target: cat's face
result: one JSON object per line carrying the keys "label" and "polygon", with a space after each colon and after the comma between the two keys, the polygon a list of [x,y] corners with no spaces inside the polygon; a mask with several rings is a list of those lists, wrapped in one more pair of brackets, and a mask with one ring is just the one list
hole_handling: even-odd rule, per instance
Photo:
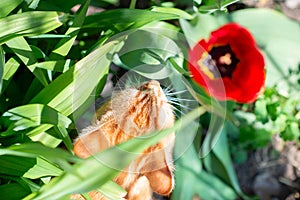
{"label": "cat's face", "polygon": [[160,130],[172,126],[174,122],[174,116],[172,108],[158,82],[154,80],[150,80],[152,81],[147,82],[136,88],[128,88],[121,91],[114,95],[111,101],[111,107],[115,120],[119,127],[125,134],[129,134],[131,136],[138,136],[148,132],[156,130]]}

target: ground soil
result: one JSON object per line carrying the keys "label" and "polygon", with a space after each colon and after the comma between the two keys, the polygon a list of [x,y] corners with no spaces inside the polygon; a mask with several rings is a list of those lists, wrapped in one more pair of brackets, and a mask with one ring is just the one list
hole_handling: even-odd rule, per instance
{"label": "ground soil", "polygon": [[285,142],[278,136],[274,136],[271,144],[262,149],[258,149],[249,153],[247,161],[244,163],[236,166],[236,170],[240,185],[243,192],[251,196],[257,195],[262,200],[300,199],[300,153],[299,144],[292,142]]}

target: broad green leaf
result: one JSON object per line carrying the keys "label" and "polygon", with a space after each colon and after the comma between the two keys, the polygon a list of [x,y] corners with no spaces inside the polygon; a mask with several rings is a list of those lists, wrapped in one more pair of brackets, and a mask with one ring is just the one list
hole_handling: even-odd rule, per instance
{"label": "broad green leaf", "polygon": [[90,3],[90,0],[85,0],[84,4],[82,5],[75,15],[72,26],[66,31],[65,35],[68,35],[72,37],[68,38],[64,38],[58,42],[56,46],[52,51],[49,57],[51,59],[59,57],[60,58],[64,58],[69,52],[75,40],[84,21],[86,14],[88,8]]}
{"label": "broad green leaf", "polygon": [[2,197],[8,200],[17,200],[21,199],[26,196],[31,192],[28,188],[25,188],[21,185],[17,183],[10,183],[8,184],[0,185],[0,189],[1,195]]}
{"label": "broad green leaf", "polygon": [[16,8],[19,4],[23,2],[23,0],[1,0],[0,18],[7,16],[10,12]]}
{"label": "broad green leaf", "polygon": [[296,70],[300,62],[300,42],[300,27],[298,22],[291,20],[281,13],[270,9],[242,9],[244,10],[236,11],[229,15],[221,15],[218,19],[224,23],[229,22],[236,22],[247,28],[254,36],[258,44],[264,52],[266,61],[267,78],[266,82],[267,86],[271,87],[277,84],[279,80],[289,81],[289,69]]}
{"label": "broad green leaf", "polygon": [[214,199],[223,200],[229,200],[236,199],[236,195],[232,188],[227,185],[215,176],[206,172],[207,171],[202,170],[201,163],[193,145],[191,145],[189,149],[176,161],[175,180],[176,181],[174,190],[172,194],[172,199],[176,200],[189,199],[197,199],[196,197],[206,200]]}
{"label": "broad green leaf", "polygon": [[96,154],[86,159],[82,162],[78,162],[72,167],[76,174],[66,172],[61,176],[55,178],[49,183],[43,186],[39,192],[29,196],[27,199],[47,199],[49,198],[58,199],[72,193],[83,193],[95,189],[109,181],[118,174],[118,169],[123,169],[133,160],[146,148],[157,143],[160,140],[168,134],[188,125],[196,118],[202,114],[204,110],[200,107],[193,110],[183,117],[175,122],[173,127],[134,138],[126,142]]}
{"label": "broad green leaf", "polygon": [[215,17],[211,15],[203,14],[197,14],[194,19],[193,18],[190,22],[184,19],[179,19],[180,25],[181,26],[185,36],[191,48],[192,47],[193,47],[196,43],[202,39],[208,39],[210,35],[211,32],[219,27],[219,24]]}
{"label": "broad green leaf", "polygon": [[[220,134],[218,138],[216,138],[215,142],[212,147],[211,146],[212,150],[205,158],[204,156],[204,161],[205,165],[208,170],[209,171],[215,174],[220,177],[233,187],[238,194],[242,196],[244,195],[240,189],[236,174],[235,173],[232,161],[230,155],[229,148],[227,140],[227,124],[219,130],[219,134]],[[204,146],[206,145],[205,143]]]}
{"label": "broad green leaf", "polygon": [[[177,56],[181,55],[181,51],[175,42],[169,38],[161,34],[152,32],[148,32],[148,28],[144,30],[129,31],[126,35],[128,35],[127,39],[123,47],[118,54],[122,63],[123,67],[134,70],[143,75],[151,79],[163,79],[169,76],[171,72],[170,68],[166,67],[166,62],[168,58]],[[143,39],[147,37],[147,40]]]}
{"label": "broad green leaf", "polygon": [[5,61],[4,52],[1,46],[0,47],[0,94],[2,93],[3,83],[4,75]]}
{"label": "broad green leaf", "polygon": [[53,128],[53,125],[48,124],[44,124],[40,126],[39,126],[28,132],[26,134],[31,140],[35,142],[39,142],[47,146],[47,147],[54,148],[58,147],[58,146],[62,141],[62,139],[55,137],[49,134],[48,131],[49,129]]}
{"label": "broad green leaf", "polygon": [[209,127],[207,131],[207,136],[206,136],[204,141],[203,142],[202,148],[200,152],[201,159],[202,158],[204,158],[208,156],[211,151],[215,148],[218,143],[220,139],[220,137],[224,128],[224,124],[225,122],[224,118],[218,116],[214,114],[212,114],[211,117]]}
{"label": "broad green leaf", "polygon": [[180,16],[176,14],[172,14],[145,10],[131,9],[114,9],[116,10],[111,10],[93,14],[87,17],[84,23],[83,28],[100,28],[105,30],[110,29],[121,31],[129,28],[133,29],[134,28],[138,28],[142,26],[151,22],[156,21],[176,19],[180,18]]}
{"label": "broad green leaf", "polygon": [[56,12],[34,11],[30,12],[26,12],[12,15],[0,19],[0,44],[1,44],[15,37],[22,36],[28,36],[37,35],[51,31],[62,25],[62,20],[64,20],[65,16]]}
{"label": "broad green leaf", "polygon": [[43,177],[52,176],[58,176],[62,174],[63,172],[63,170],[59,168],[55,165],[44,159],[40,157],[37,157],[36,162],[36,164],[26,172],[23,176],[23,177],[31,179],[35,179]]}
{"label": "broad green leaf", "polygon": [[70,125],[71,121],[70,119],[53,109],[47,106],[40,104],[29,104],[22,106],[11,109],[3,114],[3,117],[7,117],[10,119],[11,123],[7,131],[1,134],[2,135],[10,134],[10,131],[14,131],[13,132],[27,129],[32,127],[36,127],[41,125],[44,124],[50,124],[52,125],[66,127],[66,128]]}
{"label": "broad green leaf", "polygon": [[[36,159],[32,158],[21,157],[8,155],[1,155],[0,158],[0,167],[1,165],[0,173],[4,175],[19,176],[21,176],[25,173],[36,164]],[[3,149],[0,149],[0,153],[2,150]]]}
{"label": "broad green leaf", "polygon": [[164,36],[169,38],[175,41],[182,39],[183,40],[183,35],[180,35],[181,37],[179,37],[180,27],[179,29],[179,27],[163,21],[157,21],[159,22],[155,22],[149,23],[140,28],[140,29],[145,30],[149,32],[153,32],[155,34]]}

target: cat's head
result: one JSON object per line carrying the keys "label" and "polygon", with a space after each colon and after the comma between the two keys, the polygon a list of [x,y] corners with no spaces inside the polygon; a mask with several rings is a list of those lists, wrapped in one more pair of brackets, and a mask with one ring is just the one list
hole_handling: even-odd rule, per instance
{"label": "cat's head", "polygon": [[125,134],[129,134],[132,136],[137,136],[151,131],[158,130],[173,126],[174,122],[174,116],[173,112],[172,107],[169,103],[158,81],[152,80],[144,83],[139,86],[127,88],[118,92],[112,97],[111,104],[111,108],[115,119],[120,128],[124,131]]}

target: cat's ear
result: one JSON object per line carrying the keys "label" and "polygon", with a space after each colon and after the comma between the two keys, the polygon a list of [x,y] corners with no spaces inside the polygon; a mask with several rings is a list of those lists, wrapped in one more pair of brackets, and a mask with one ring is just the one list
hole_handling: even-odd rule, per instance
{"label": "cat's ear", "polygon": [[107,139],[104,134],[101,133],[101,129],[95,129],[85,133],[76,140],[78,141],[75,142],[73,150],[76,155],[83,158],[89,157],[89,156],[101,151],[110,147],[110,143]]}

